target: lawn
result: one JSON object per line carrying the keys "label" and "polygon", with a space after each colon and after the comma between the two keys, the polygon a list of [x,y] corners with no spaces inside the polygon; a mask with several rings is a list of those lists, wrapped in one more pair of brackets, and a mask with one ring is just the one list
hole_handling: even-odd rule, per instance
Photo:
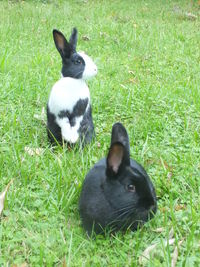
{"label": "lawn", "polygon": [[[159,266],[172,266],[172,260],[179,266],[200,266],[200,102],[200,8],[197,1],[121,0],[51,1],[0,1],[0,112],[1,116],[0,125],[1,134],[0,147],[0,193],[13,178],[13,182],[8,191],[3,212],[0,219],[0,266]],[[112,124],[120,120],[128,130],[131,147],[131,156],[144,165],[154,184],[159,198],[156,217],[136,232],[120,232],[115,235],[98,236],[94,239],[89,239],[82,228],[78,211],[78,201],[82,183],[86,174],[96,161],[107,154]],[[48,143],[45,124],[34,115],[40,115],[47,102],[48,96],[52,86],[60,77],[61,61],[53,41],[52,32],[53,28],[59,29],[69,36],[74,25],[79,30],[78,50],[84,50],[93,58],[98,67],[98,75],[89,82],[96,135],[96,139],[82,151],[78,149],[69,151],[65,148],[52,149]],[[155,244],[147,261],[142,255],[145,249]]]}

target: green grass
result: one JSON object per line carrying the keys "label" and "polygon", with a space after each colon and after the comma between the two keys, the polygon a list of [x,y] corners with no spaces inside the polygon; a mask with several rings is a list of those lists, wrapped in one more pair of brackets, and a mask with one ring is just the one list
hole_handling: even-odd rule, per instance
{"label": "green grass", "polygon": [[[124,0],[72,1],[0,1],[0,89],[1,99],[0,112],[1,116],[0,125],[1,134],[0,147],[0,192],[4,189],[7,183],[14,177],[14,182],[8,192],[4,211],[0,223],[0,266],[7,266],[68,266],[139,266],[139,257],[148,246],[158,242],[158,246],[145,266],[171,266],[172,255],[176,244],[183,239],[176,266],[200,266],[200,100],[200,77],[199,73],[200,51],[199,47],[200,35],[200,10],[196,1],[156,1]],[[131,156],[145,166],[155,185],[159,199],[157,216],[136,232],[118,233],[114,236],[99,236],[94,240],[89,240],[82,228],[78,211],[78,201],[82,182],[87,172],[97,160],[106,155],[109,144],[112,124],[120,120],[126,127],[129,133],[131,146]],[[53,151],[48,145],[45,127],[40,121],[34,118],[34,114],[39,114],[46,105],[49,93],[55,81],[60,78],[61,60],[54,46],[52,35],[52,28],[61,29],[68,37],[74,25],[79,29],[78,49],[86,51],[95,61],[99,69],[98,76],[89,82],[96,133],[96,140],[82,151],[69,151],[59,148]],[[40,147],[44,149],[40,156],[31,156],[23,150],[27,146],[34,148]],[[175,245],[164,247],[164,242],[169,239],[171,229],[174,229]],[[195,20],[189,19],[184,13],[190,12],[198,16]],[[154,231],[163,226],[162,233]],[[83,35],[90,37],[88,41],[84,40]]]}

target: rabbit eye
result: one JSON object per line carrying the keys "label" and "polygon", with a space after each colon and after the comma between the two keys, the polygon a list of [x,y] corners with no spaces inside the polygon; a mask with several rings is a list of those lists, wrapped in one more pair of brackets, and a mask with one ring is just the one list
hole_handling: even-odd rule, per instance
{"label": "rabbit eye", "polygon": [[135,192],[135,190],[136,190],[134,185],[132,184],[128,185],[127,186],[127,190],[130,192]]}
{"label": "rabbit eye", "polygon": [[75,62],[75,64],[81,64],[82,63],[80,59],[77,59]]}

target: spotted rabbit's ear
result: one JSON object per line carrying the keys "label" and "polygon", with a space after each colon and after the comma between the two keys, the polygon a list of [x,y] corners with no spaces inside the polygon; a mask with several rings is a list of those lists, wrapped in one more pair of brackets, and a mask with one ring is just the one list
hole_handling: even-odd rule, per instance
{"label": "spotted rabbit's ear", "polygon": [[115,123],[112,128],[112,132],[111,143],[108,154],[107,159],[107,164],[106,173],[108,177],[114,177],[124,169],[125,167],[130,165],[130,151],[129,138],[126,130],[122,124],[120,123]]}
{"label": "spotted rabbit's ear", "polygon": [[59,31],[55,29],[53,31],[53,36],[55,44],[56,47],[60,54],[62,58],[62,59],[69,58],[73,50],[72,46],[71,45],[66,39],[64,35]]}
{"label": "spotted rabbit's ear", "polygon": [[76,48],[77,44],[78,33],[76,28],[73,28],[71,36],[69,42],[72,48],[73,52],[76,52]]}

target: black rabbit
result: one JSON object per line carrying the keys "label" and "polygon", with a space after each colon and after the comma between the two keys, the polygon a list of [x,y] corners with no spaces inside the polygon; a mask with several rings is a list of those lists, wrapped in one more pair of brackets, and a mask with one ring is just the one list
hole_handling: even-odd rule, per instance
{"label": "black rabbit", "polygon": [[90,236],[93,231],[97,234],[102,232],[108,228],[112,231],[130,228],[135,231],[139,225],[142,224],[153,217],[156,212],[157,208],[156,196],[153,184],[143,167],[134,160],[130,158],[130,148],[128,135],[124,126],[120,123],[114,123],[112,130],[112,134],[111,143],[107,157],[102,159],[94,165],[87,175],[83,184],[82,190],[79,203],[79,208],[83,226]]}
{"label": "black rabbit", "polygon": [[56,82],[51,91],[50,94],[47,106],[47,124],[48,136],[51,143],[58,143],[62,144],[63,141],[73,144],[80,140],[84,144],[90,142],[94,134],[94,129],[91,110],[90,97],[90,92],[85,80],[97,75],[97,67],[89,56],[82,52],[80,53],[76,52],[77,38],[77,29],[74,27],[69,42],[65,38],[61,32],[57,30],[53,30],[53,34],[55,45],[61,56],[62,60],[62,78]]}

